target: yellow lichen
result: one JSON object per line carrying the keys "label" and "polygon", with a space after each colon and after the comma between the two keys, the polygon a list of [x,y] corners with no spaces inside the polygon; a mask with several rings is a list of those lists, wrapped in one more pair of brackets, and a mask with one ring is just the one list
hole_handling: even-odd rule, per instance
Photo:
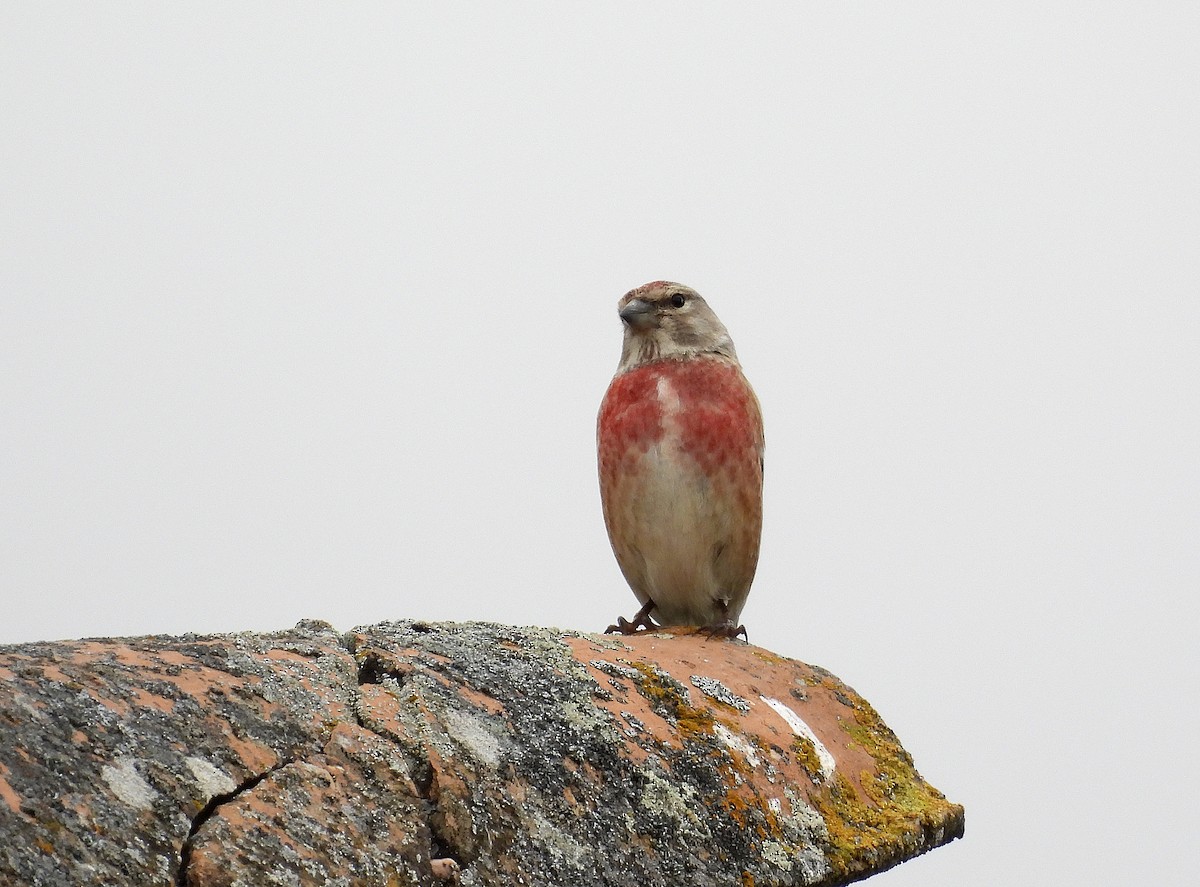
{"label": "yellow lichen", "polygon": [[842,729],[874,760],[874,769],[859,773],[858,786],[844,773],[838,772],[824,789],[810,793],[811,801],[824,818],[830,841],[828,860],[838,875],[847,875],[876,867],[891,858],[897,858],[919,838],[923,829],[945,821],[956,808],[918,774],[911,758],[871,706],[847,688],[840,688],[853,703],[854,716],[841,721]]}
{"label": "yellow lichen", "polygon": [[644,676],[639,688],[651,703],[674,719],[682,739],[691,738],[699,735],[710,736],[715,719],[711,712],[693,707],[679,690],[671,686],[660,672],[647,663],[639,661],[630,663]]}
{"label": "yellow lichen", "polygon": [[815,745],[812,740],[805,736],[797,735],[791,744],[791,750],[797,761],[814,784],[820,784],[825,781],[820,760]]}
{"label": "yellow lichen", "polygon": [[751,653],[758,658],[768,663],[775,665],[782,665],[793,661],[761,648],[751,648]]}

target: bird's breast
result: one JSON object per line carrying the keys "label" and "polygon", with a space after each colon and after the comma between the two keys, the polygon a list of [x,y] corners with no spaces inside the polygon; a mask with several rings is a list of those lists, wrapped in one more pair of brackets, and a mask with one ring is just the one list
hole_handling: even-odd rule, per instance
{"label": "bird's breast", "polygon": [[694,359],[685,361],[665,360],[645,365],[615,377],[604,399],[598,419],[598,439],[603,472],[605,457],[626,459],[626,470],[633,469],[638,458],[653,449],[674,451],[689,458],[703,474],[718,473],[751,460],[761,462],[763,439],[761,414],[756,398],[737,365],[715,359]]}

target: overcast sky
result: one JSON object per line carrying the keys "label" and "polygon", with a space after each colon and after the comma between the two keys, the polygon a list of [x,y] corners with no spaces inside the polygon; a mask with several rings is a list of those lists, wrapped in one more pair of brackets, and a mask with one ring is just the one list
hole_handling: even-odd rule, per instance
{"label": "overcast sky", "polygon": [[395,6],[7,3],[0,12],[0,641],[278,628],[312,616],[342,628],[405,616],[599,629],[637,608],[608,548],[595,477],[594,414],[620,354],[619,295],[660,277],[697,287],[725,322],[763,405],[767,430],[766,515],[760,570],[743,617],[754,643],[834,671],[875,704],[933,783],[967,808],[967,838],[877,878],[880,887],[1035,884],[1186,884],[1195,874],[1200,549],[1200,14],[1192,3],[527,4]]}

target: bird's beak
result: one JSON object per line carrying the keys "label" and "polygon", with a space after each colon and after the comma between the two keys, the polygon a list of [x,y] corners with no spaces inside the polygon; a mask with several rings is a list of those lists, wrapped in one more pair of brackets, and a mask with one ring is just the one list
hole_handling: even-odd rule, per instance
{"label": "bird's beak", "polygon": [[654,311],[654,304],[636,297],[619,310],[619,316],[626,324],[637,327],[644,326],[652,319]]}

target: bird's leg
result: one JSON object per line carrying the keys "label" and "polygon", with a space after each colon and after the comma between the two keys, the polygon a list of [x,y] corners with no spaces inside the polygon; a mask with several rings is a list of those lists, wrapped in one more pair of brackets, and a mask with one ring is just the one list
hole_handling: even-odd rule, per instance
{"label": "bird's leg", "polygon": [[724,638],[733,640],[740,636],[748,643],[748,635],[744,625],[735,625],[728,617],[728,604],[724,601],[718,600],[716,603],[724,618],[711,624],[698,628],[697,633],[705,635],[711,638]]}
{"label": "bird's leg", "polygon": [[630,622],[618,616],[617,624],[609,626],[604,633],[619,633],[625,635],[635,634],[639,629],[646,631],[656,630],[661,627],[650,618],[649,614],[655,605],[653,601],[648,599]]}

